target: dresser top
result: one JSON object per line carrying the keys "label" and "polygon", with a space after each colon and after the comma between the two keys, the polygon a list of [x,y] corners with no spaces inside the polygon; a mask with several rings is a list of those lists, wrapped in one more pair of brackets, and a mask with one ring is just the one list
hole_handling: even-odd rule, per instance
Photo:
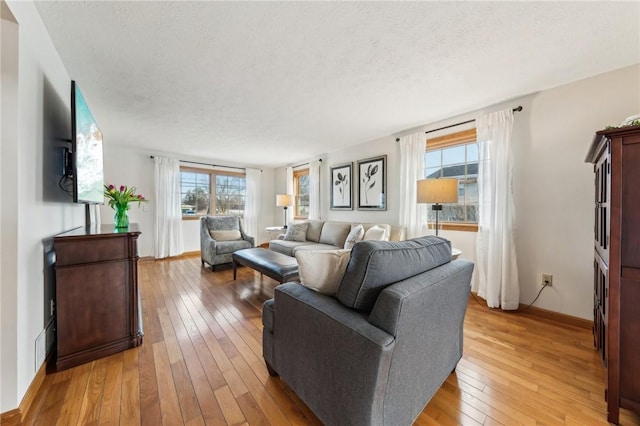
{"label": "dresser top", "polygon": [[84,237],[91,236],[113,236],[126,234],[131,235],[138,235],[141,233],[137,223],[131,223],[127,229],[116,229],[113,224],[103,224],[99,226],[89,226],[79,227],[62,233],[55,236],[54,238]]}

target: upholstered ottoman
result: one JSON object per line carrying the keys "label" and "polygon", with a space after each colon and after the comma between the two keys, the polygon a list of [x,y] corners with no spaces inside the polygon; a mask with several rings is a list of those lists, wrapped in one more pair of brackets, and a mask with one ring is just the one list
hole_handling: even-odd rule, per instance
{"label": "upholstered ottoman", "polygon": [[261,248],[249,248],[234,252],[232,257],[233,269],[233,278],[236,279],[236,269],[238,264],[246,266],[272,278],[282,283],[298,279],[298,265],[295,258],[273,251]]}

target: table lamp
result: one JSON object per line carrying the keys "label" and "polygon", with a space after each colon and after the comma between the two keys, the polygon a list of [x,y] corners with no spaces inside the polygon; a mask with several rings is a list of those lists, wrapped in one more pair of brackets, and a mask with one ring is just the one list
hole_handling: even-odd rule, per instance
{"label": "table lamp", "polygon": [[417,203],[433,203],[432,208],[436,214],[436,237],[438,234],[438,217],[439,213],[442,209],[441,203],[458,203],[458,178],[437,178],[435,179],[426,179],[417,181]]}
{"label": "table lamp", "polygon": [[283,207],[284,209],[284,229],[287,229],[287,207],[289,206],[293,206],[294,202],[294,199],[292,195],[284,194],[279,194],[277,195],[276,196],[276,205],[279,207]]}

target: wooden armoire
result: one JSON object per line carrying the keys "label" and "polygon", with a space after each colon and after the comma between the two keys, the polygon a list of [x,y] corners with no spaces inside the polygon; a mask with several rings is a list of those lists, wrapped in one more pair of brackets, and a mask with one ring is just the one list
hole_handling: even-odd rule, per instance
{"label": "wooden armoire", "polygon": [[612,423],[618,424],[620,406],[640,414],[640,126],[630,126],[597,131],[585,161],[594,164],[595,180],[595,200],[594,213],[595,217],[594,288],[594,344],[601,354],[605,370],[605,398],[607,402],[607,420]]}

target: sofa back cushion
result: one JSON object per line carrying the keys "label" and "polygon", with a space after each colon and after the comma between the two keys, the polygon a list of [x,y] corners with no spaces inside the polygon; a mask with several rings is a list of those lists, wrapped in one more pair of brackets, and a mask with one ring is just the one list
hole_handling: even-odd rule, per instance
{"label": "sofa back cushion", "polygon": [[323,244],[327,244],[342,248],[344,246],[346,238],[350,231],[351,227],[350,223],[325,222],[322,228],[320,238],[318,242]]}
{"label": "sofa back cushion", "polygon": [[351,257],[337,294],[338,301],[351,308],[367,312],[371,311],[380,292],[389,285],[429,270],[451,261],[451,246],[448,240],[433,236],[428,236],[399,242],[381,241],[363,241],[356,243],[352,250]]}
{"label": "sofa back cushion", "polygon": [[306,238],[307,241],[316,242],[316,243],[320,241],[320,237],[323,226],[325,222],[320,220],[309,220],[308,223],[309,224],[307,229]]}

